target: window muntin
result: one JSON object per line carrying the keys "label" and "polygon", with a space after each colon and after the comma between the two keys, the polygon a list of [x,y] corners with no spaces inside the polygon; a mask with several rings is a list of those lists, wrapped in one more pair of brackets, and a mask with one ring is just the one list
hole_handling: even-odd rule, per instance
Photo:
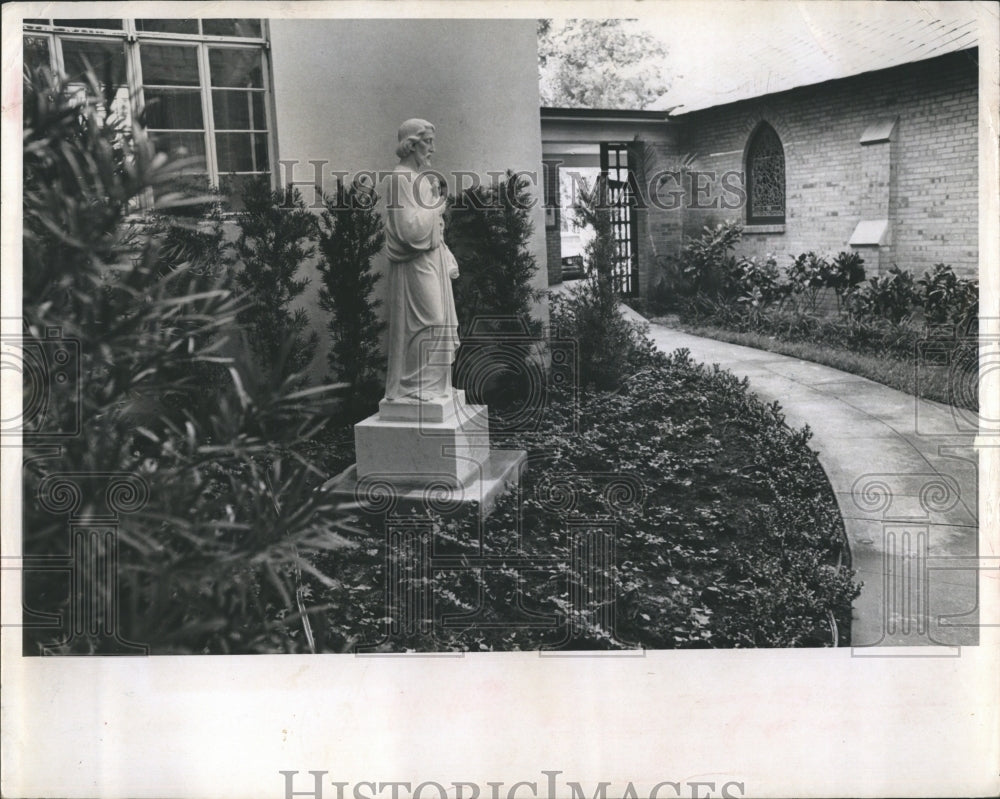
{"label": "window muntin", "polygon": [[195,185],[218,185],[224,192],[237,190],[244,181],[260,176],[271,177],[273,164],[268,75],[263,25],[261,19],[193,19],[53,20],[25,20],[24,50],[26,67],[46,66],[65,73],[74,87],[87,92],[86,68],[89,63],[101,83],[102,94],[112,87],[112,111],[131,124],[132,112],[140,112],[156,149],[186,159],[186,170]]}
{"label": "window muntin", "polygon": [[786,209],[785,176],[785,164],[784,151],[779,137],[772,127],[766,123],[762,123],[754,133],[748,148],[746,168],[747,178],[747,224],[784,224]]}

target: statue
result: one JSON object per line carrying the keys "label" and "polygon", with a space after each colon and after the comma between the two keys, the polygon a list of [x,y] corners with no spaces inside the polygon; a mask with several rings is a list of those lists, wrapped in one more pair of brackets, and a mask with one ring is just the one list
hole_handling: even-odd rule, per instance
{"label": "statue", "polygon": [[445,203],[438,175],[429,169],[434,147],[434,126],[422,119],[409,119],[399,129],[397,154],[401,161],[391,175],[393,183],[387,195],[386,245],[389,259],[386,304],[388,323],[386,390],[378,412],[354,424],[356,464],[327,483],[325,488],[368,514],[447,512],[443,508],[476,507],[482,519],[490,510],[497,497],[517,481],[527,456],[524,450],[491,449],[487,406],[466,403],[463,390],[452,389],[451,370],[459,344],[457,318],[451,281],[458,277],[458,264],[443,240]]}
{"label": "statue", "polygon": [[456,313],[451,281],[458,277],[457,262],[443,240],[445,203],[436,179],[427,171],[434,149],[434,126],[425,120],[410,118],[399,127],[397,155],[401,160],[393,173],[394,189],[390,194],[386,232],[386,245],[390,263],[387,282],[388,358],[385,400],[401,402],[425,402],[452,396],[451,369],[459,344]]}

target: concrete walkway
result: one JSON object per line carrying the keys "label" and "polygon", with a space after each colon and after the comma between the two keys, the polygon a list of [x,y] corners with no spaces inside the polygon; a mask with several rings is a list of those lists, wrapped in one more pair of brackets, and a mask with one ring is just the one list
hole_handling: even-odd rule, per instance
{"label": "concrete walkway", "polygon": [[[855,601],[851,643],[859,654],[878,654],[881,650],[866,647],[913,645],[970,645],[978,643],[975,557],[977,550],[977,460],[974,448],[974,415],[947,405],[925,401],[857,376],[796,358],[694,336],[652,323],[648,334],[665,353],[686,347],[694,360],[717,365],[749,380],[752,391],[765,402],[779,401],[790,427],[809,426],[814,435],[810,443],[830,479],[843,515],[854,568],[863,584],[861,596]],[[913,649],[911,655],[942,653],[949,651]],[[646,321],[626,307],[623,313],[638,321]]]}

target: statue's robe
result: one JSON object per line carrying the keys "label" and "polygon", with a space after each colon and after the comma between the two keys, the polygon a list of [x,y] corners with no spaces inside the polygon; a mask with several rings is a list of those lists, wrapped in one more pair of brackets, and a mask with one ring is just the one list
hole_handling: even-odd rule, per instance
{"label": "statue's robe", "polygon": [[457,319],[451,281],[457,272],[455,259],[443,241],[444,222],[440,212],[430,176],[417,180],[418,173],[400,164],[393,173],[394,186],[389,190],[386,243],[389,260],[387,288],[388,337],[387,341],[388,359],[385,397],[389,400],[430,400],[451,394],[451,367],[459,344]]}

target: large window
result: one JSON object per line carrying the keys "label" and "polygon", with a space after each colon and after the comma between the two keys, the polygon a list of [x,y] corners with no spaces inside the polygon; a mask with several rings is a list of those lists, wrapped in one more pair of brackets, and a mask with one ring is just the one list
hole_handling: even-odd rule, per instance
{"label": "large window", "polygon": [[785,162],[783,146],[777,134],[771,126],[766,123],[761,123],[754,133],[748,147],[746,167],[748,200],[747,224],[785,224]]}
{"label": "large window", "polygon": [[218,186],[225,194],[235,193],[248,178],[271,175],[274,159],[265,29],[260,19],[87,19],[69,20],[25,19],[24,55],[26,67],[47,66],[66,75],[71,87],[83,92],[88,90],[86,75],[88,68],[97,76],[103,96],[111,100],[111,108],[100,108],[129,122],[136,117],[143,120],[158,151],[185,158],[193,182]]}

